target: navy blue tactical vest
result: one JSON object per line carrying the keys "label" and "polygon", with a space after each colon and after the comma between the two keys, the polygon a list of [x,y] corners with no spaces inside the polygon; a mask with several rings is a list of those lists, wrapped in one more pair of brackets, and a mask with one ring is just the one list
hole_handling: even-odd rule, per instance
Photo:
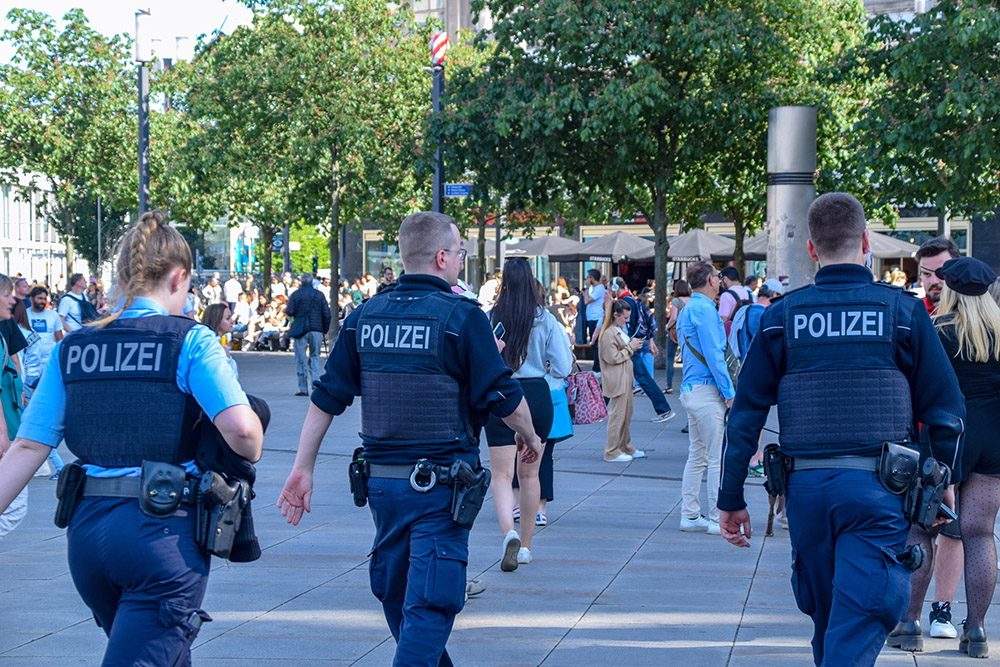
{"label": "navy blue tactical vest", "polygon": [[377,295],[366,302],[357,324],[356,343],[361,365],[362,440],[368,446],[433,444],[460,446],[473,440],[467,398],[458,379],[450,374],[445,364],[446,325],[454,312],[466,300],[451,293],[438,290],[424,291],[396,290]]}
{"label": "navy blue tactical vest", "polygon": [[184,338],[196,322],[188,318],[157,315],[115,320],[103,328],[84,327],[62,341],[59,361],[66,390],[65,440],[70,451],[84,462],[106,467],[138,467],[143,460],[179,463],[194,459],[194,443],[190,433],[200,410],[192,397],[179,391],[176,382],[177,366]]}
{"label": "navy blue tactical vest", "polygon": [[792,456],[816,457],[876,454],[883,442],[907,439],[913,426],[910,389],[906,376],[897,368],[895,356],[898,327],[909,328],[909,312],[900,307],[900,300],[906,298],[898,288],[869,283],[834,289],[812,285],[789,293],[784,298],[784,342],[786,354],[786,371],[779,384],[778,410],[782,451]]}

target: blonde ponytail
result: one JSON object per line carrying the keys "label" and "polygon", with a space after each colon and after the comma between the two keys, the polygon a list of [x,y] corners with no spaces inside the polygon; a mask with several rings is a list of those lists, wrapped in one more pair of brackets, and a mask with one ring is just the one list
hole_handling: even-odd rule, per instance
{"label": "blonde ponytail", "polygon": [[121,308],[110,315],[93,323],[94,326],[105,326],[116,319],[133,304],[135,298],[146,295],[153,291],[172,269],[179,267],[190,273],[192,266],[191,252],[187,243],[178,231],[166,224],[164,213],[158,209],[143,214],[137,223],[128,231],[119,244],[116,267],[119,286],[123,287],[125,299]]}

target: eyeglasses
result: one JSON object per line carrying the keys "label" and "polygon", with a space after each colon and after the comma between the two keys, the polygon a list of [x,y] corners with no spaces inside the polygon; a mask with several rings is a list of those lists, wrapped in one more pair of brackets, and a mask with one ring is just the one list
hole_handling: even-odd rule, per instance
{"label": "eyeglasses", "polygon": [[461,248],[458,250],[443,249],[444,252],[451,253],[458,253],[460,261],[464,261],[467,256],[467,249]]}

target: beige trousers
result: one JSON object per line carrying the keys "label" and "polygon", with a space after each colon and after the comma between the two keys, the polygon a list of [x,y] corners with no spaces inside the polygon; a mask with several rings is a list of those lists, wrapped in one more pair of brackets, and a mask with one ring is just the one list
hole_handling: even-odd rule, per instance
{"label": "beige trousers", "polygon": [[608,406],[607,437],[604,460],[611,460],[622,454],[630,454],[636,451],[630,444],[630,423],[633,412],[633,395],[630,390],[621,395],[611,398]]}
{"label": "beige trousers", "polygon": [[721,474],[721,457],[724,434],[726,404],[717,387],[712,385],[694,385],[690,391],[681,391],[680,402],[687,413],[689,426],[689,452],[682,479],[682,514],[685,519],[696,519],[701,513],[699,495],[702,477],[707,469],[707,493],[709,508],[707,515],[713,521],[718,521],[719,511],[716,506]]}

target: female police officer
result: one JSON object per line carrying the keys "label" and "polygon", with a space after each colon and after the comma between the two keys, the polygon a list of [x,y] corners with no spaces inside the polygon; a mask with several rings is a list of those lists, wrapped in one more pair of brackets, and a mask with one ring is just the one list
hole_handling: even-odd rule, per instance
{"label": "female police officer", "polygon": [[[210,557],[195,544],[195,516],[183,486],[198,470],[193,461],[194,444],[188,433],[198,406],[212,419],[232,451],[253,462],[260,458],[262,429],[211,330],[181,316],[190,280],[191,252],[179,232],[166,225],[161,211],[145,213],[123,239],[116,270],[125,299],[116,313],[69,336],[55,349],[13,444],[0,461],[0,508],[5,508],[62,438],[83,465],[81,495],[68,525],[69,563],[75,586],[109,639],[103,665],[190,665],[190,646],[202,622],[210,619],[200,607],[206,588]],[[70,481],[65,471],[60,485]]]}

